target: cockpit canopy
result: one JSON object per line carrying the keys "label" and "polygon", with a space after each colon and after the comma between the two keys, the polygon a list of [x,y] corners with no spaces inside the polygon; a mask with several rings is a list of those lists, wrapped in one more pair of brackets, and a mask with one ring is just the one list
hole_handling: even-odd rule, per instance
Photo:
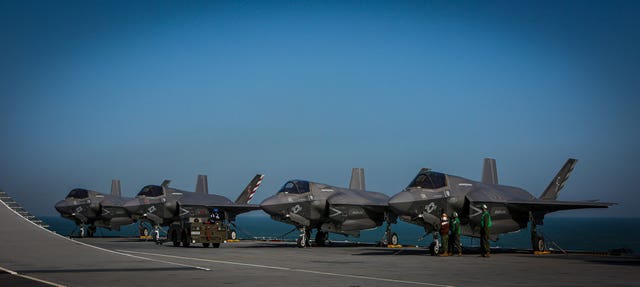
{"label": "cockpit canopy", "polygon": [[141,191],[138,194],[138,196],[155,197],[162,196],[163,194],[163,189],[161,186],[155,185],[148,185],[144,187],[143,187]]}
{"label": "cockpit canopy", "polygon": [[299,194],[306,193],[310,191],[309,185],[309,181],[297,180],[287,181],[283,186],[278,192],[278,193],[282,193]]}
{"label": "cockpit canopy", "polygon": [[413,188],[436,189],[441,188],[447,186],[445,174],[431,171],[427,171],[425,172],[420,172],[412,182],[407,186],[410,188],[415,187]]}
{"label": "cockpit canopy", "polygon": [[88,190],[80,188],[76,188],[76,189],[71,190],[67,196],[67,198],[82,199],[88,198],[89,197]]}

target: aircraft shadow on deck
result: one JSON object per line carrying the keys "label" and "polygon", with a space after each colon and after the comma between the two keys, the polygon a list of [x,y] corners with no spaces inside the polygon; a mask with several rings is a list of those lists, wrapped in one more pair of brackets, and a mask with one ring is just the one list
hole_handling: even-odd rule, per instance
{"label": "aircraft shadow on deck", "polygon": [[21,270],[16,271],[22,274],[35,274],[58,273],[93,273],[116,272],[152,272],[179,271],[188,271],[197,270],[196,268],[190,267],[164,267],[162,268],[115,268],[93,269],[49,269],[31,270],[27,269]]}
{"label": "aircraft shadow on deck", "polygon": [[[352,255],[369,256],[381,255],[384,256],[392,255],[399,256],[409,256],[413,255],[426,256],[424,255],[430,256],[428,248],[425,247],[421,248],[410,248],[394,249],[390,248],[386,249],[382,248],[376,249],[366,249],[365,252],[354,254]],[[470,248],[463,248],[463,256],[479,256],[480,252],[479,248],[474,247]],[[525,254],[525,251],[518,250],[514,249],[492,249],[492,254],[519,253]]]}

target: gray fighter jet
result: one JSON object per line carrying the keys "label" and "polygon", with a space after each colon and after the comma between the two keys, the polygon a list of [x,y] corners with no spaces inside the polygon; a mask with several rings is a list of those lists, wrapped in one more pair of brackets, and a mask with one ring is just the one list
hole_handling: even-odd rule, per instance
{"label": "gray fighter jet", "polygon": [[[401,220],[418,225],[423,226],[427,234],[436,231],[440,221],[440,216],[443,211],[449,214],[455,211],[460,215],[462,235],[480,237],[481,206],[486,204],[492,218],[492,225],[491,232],[493,240],[497,240],[497,234],[513,232],[527,227],[528,223],[532,223],[532,244],[534,250],[541,251],[545,249],[544,239],[536,230],[536,225],[542,225],[544,216],[549,213],[562,210],[589,208],[607,208],[615,203],[605,203],[593,201],[560,201],[556,200],[559,193],[565,184],[576,164],[577,159],[569,159],[553,179],[539,198],[520,188],[502,185],[498,184],[497,170],[494,159],[485,159],[481,183],[461,177],[436,172],[424,167],[405,189],[391,198],[389,202],[391,209],[398,214]],[[432,255],[434,247],[437,254],[437,244],[432,244]]]}
{"label": "gray fighter jet", "polygon": [[[132,198],[125,198],[121,197],[120,180],[112,180],[111,191],[110,195],[103,194],[99,192],[81,188],[77,188],[70,191],[66,198],[55,204],[55,208],[63,217],[74,221],[80,229],[80,236],[92,236],[98,227],[102,227],[111,230],[120,230],[120,226],[131,224],[135,221],[129,215],[123,204]],[[88,231],[84,229],[88,227]]]}
{"label": "gray fighter jet", "polygon": [[389,212],[387,195],[375,192],[365,191],[364,170],[360,168],[353,168],[349,189],[303,180],[292,180],[285,183],[278,193],[264,200],[261,204],[262,209],[272,217],[272,219],[296,226],[301,233],[297,241],[298,248],[310,246],[309,240],[312,229],[317,229],[315,240],[317,245],[323,246],[328,238],[329,232],[358,237],[361,230],[376,228],[386,222],[387,228],[384,240],[391,244],[397,244],[398,238],[395,233],[391,233],[390,224],[396,222],[396,216]]}
{"label": "gray fighter jet", "polygon": [[[238,214],[260,209],[259,205],[248,203],[253,197],[263,179],[264,175],[258,174],[251,181],[234,202],[223,196],[208,193],[207,177],[203,175],[198,176],[195,193],[168,187],[170,181],[166,180],[160,185],[148,185],[143,188],[134,199],[127,202],[124,206],[136,220],[150,220],[154,225],[165,226],[177,225],[182,226],[190,220],[198,219],[200,221],[210,219],[215,209],[217,218],[233,224]],[[182,241],[181,234],[173,235],[169,234],[174,241],[174,245]],[[230,238],[235,239],[235,231],[231,231]]]}

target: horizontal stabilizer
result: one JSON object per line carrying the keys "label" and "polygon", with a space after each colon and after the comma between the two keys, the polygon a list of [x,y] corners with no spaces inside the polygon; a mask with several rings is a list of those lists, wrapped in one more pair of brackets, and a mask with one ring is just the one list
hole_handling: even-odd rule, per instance
{"label": "horizontal stabilizer", "polygon": [[485,158],[484,161],[483,169],[482,174],[482,182],[486,184],[490,184],[497,185],[498,183],[498,177],[497,173],[496,160],[491,158]]}
{"label": "horizontal stabilizer", "polygon": [[540,199],[545,200],[556,200],[560,191],[561,191],[577,163],[577,159],[570,158],[564,165],[556,175],[551,181],[548,186],[545,190],[540,197]]}

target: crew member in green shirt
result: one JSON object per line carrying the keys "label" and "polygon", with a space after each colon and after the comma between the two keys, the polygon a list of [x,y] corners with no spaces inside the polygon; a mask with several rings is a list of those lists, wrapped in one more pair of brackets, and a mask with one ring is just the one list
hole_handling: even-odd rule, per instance
{"label": "crew member in green shirt", "polygon": [[451,233],[450,238],[450,244],[451,246],[449,250],[453,253],[455,248],[457,251],[458,256],[462,256],[462,251],[460,237],[461,232],[460,227],[460,220],[459,220],[457,212],[454,211],[452,214],[452,220],[450,224]]}
{"label": "crew member in green shirt", "polygon": [[484,203],[482,206],[482,211],[483,211],[481,219],[481,256],[484,257],[490,257],[490,246],[489,241],[490,233],[490,229],[492,225],[491,221],[491,217],[487,207]]}

